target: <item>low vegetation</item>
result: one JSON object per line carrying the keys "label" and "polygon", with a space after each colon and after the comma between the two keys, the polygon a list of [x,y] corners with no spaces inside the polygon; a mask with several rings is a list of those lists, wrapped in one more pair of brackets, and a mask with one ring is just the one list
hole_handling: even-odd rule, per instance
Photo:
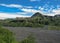
{"label": "low vegetation", "polygon": [[17,43],[17,42],[14,37],[13,33],[8,30],[1,27],[0,28],[0,43]]}
{"label": "low vegetation", "polygon": [[50,26],[54,27],[55,25],[56,27],[60,26],[60,16],[56,15],[54,16],[50,16],[42,15],[42,14],[38,12],[36,13],[30,18],[22,18],[10,19],[0,20],[0,25],[6,26],[17,27],[39,27]]}
{"label": "low vegetation", "polygon": [[60,27],[58,26],[48,26],[48,30],[60,30]]}
{"label": "low vegetation", "polygon": [[31,35],[30,35],[26,38],[23,40],[19,42],[16,40],[13,33],[7,29],[5,29],[0,26],[0,43],[35,43],[35,38]]}
{"label": "low vegetation", "polygon": [[34,36],[30,34],[29,36],[20,42],[21,43],[36,43],[35,38]]}

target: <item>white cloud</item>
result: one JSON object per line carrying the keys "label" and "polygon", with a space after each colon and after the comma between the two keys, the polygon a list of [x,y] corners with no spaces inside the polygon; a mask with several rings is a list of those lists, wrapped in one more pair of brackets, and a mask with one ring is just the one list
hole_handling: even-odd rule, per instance
{"label": "white cloud", "polygon": [[20,15],[18,14],[6,13],[0,13],[0,19],[12,18],[21,17],[30,17],[28,16]]}
{"label": "white cloud", "polygon": [[57,5],[57,9],[59,9],[60,7],[60,5]]}
{"label": "white cloud", "polygon": [[52,12],[47,12],[38,10],[32,9],[20,9],[23,11],[29,13],[33,13],[33,14],[37,12],[39,12],[44,15],[51,16],[53,16],[57,14],[60,14],[60,10],[53,10],[51,7],[50,11]]}
{"label": "white cloud", "polygon": [[34,8],[31,6],[26,6],[15,4],[0,4],[0,6],[10,7],[21,8]]}
{"label": "white cloud", "polygon": [[34,8],[31,6],[24,6],[24,8]]}
{"label": "white cloud", "polygon": [[53,9],[52,12],[56,14],[60,14],[60,9]]}
{"label": "white cloud", "polygon": [[[42,6],[37,7],[41,10],[42,10],[42,11],[44,15],[53,16],[59,14],[60,14],[60,4],[59,6],[58,4],[56,9],[53,5],[49,6],[48,4],[45,4],[45,5],[41,7]],[[47,12],[45,11],[43,10],[47,10]],[[50,9],[47,8],[51,7],[50,8]],[[55,9],[54,10],[54,8],[55,8]]]}
{"label": "white cloud", "polygon": [[26,12],[16,12],[16,14],[25,15],[28,13]]}
{"label": "white cloud", "polygon": [[[57,14],[60,14],[60,8],[59,8],[60,6],[58,4],[57,9],[53,9],[54,8],[54,6],[51,6],[51,7],[48,4],[46,4],[43,6],[42,7],[40,6],[40,7],[37,7],[37,6],[36,7],[32,7],[32,6],[23,6],[23,5],[18,5],[18,4],[0,4],[0,6],[5,6],[5,7],[14,7],[17,8],[25,12],[18,12],[14,14],[10,14],[10,13],[0,13],[0,18],[4,17],[4,18],[10,18],[11,17],[11,18],[14,18],[14,17],[26,17],[25,14],[29,14],[29,13],[32,13],[33,14],[37,12],[39,12],[45,15],[53,16]],[[47,13],[46,12],[44,12],[44,9],[48,8],[48,7],[50,7],[50,9],[47,9],[48,11]],[[38,8],[39,10],[36,10],[36,9],[31,9],[31,8]],[[30,1],[38,1],[38,0],[30,0]],[[50,12],[49,14],[48,12]],[[53,12],[53,13],[50,13]],[[50,11],[52,11],[50,12]],[[40,0],[39,1],[40,1]]]}
{"label": "white cloud", "polygon": [[39,5],[38,9],[43,10],[44,10],[44,8],[40,6]]}
{"label": "white cloud", "polygon": [[51,16],[57,15],[53,13],[44,13],[44,15]]}
{"label": "white cloud", "polygon": [[21,9],[22,11],[31,13],[42,12],[40,10],[30,9],[26,9],[25,8]]}
{"label": "white cloud", "polygon": [[51,13],[44,13],[44,15],[52,16],[56,15],[60,15],[60,9],[51,9]]}
{"label": "white cloud", "polygon": [[24,6],[21,5],[13,4],[0,4],[1,6],[12,7],[20,8]]}
{"label": "white cloud", "polygon": [[47,4],[46,4],[42,7],[45,8],[51,7]]}
{"label": "white cloud", "polygon": [[42,1],[40,0],[30,0],[31,2],[38,1]]}

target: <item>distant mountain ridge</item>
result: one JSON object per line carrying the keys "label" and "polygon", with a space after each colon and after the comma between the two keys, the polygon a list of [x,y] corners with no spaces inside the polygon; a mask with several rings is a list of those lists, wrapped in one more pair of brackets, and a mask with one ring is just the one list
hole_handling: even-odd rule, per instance
{"label": "distant mountain ridge", "polygon": [[60,14],[56,14],[55,16],[50,16],[41,14],[41,13],[38,12],[31,16],[32,18],[35,17],[60,17]]}
{"label": "distant mountain ridge", "polygon": [[43,16],[43,14],[42,14],[38,12],[33,15],[31,16],[34,17],[39,16]]}
{"label": "distant mountain ridge", "polygon": [[18,27],[22,26],[20,27],[43,27],[45,25],[58,26],[60,26],[60,15],[50,16],[44,15],[38,12],[36,13],[29,18],[22,18],[18,17],[14,19],[8,19],[1,21],[0,22],[3,26],[9,26]]}

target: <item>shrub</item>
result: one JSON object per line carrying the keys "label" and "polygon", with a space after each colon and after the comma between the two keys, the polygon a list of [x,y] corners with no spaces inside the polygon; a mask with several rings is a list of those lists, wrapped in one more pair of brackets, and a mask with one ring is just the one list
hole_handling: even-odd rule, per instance
{"label": "shrub", "polygon": [[0,28],[0,43],[17,43],[17,42],[14,37],[13,33],[8,30],[1,27]]}
{"label": "shrub", "polygon": [[21,43],[36,43],[35,39],[36,38],[31,35],[29,35],[29,36],[20,42]]}
{"label": "shrub", "polygon": [[60,30],[60,27],[58,26],[48,26],[48,30]]}

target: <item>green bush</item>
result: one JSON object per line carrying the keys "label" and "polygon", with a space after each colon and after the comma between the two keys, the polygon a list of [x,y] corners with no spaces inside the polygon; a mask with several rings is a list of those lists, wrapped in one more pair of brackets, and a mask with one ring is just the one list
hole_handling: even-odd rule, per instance
{"label": "green bush", "polygon": [[35,39],[36,38],[31,35],[29,35],[29,36],[20,42],[21,43],[36,43]]}
{"label": "green bush", "polygon": [[48,26],[48,30],[60,30],[60,27],[58,26]]}
{"label": "green bush", "polygon": [[17,43],[17,42],[14,37],[13,33],[8,30],[1,27],[0,28],[0,43]]}

